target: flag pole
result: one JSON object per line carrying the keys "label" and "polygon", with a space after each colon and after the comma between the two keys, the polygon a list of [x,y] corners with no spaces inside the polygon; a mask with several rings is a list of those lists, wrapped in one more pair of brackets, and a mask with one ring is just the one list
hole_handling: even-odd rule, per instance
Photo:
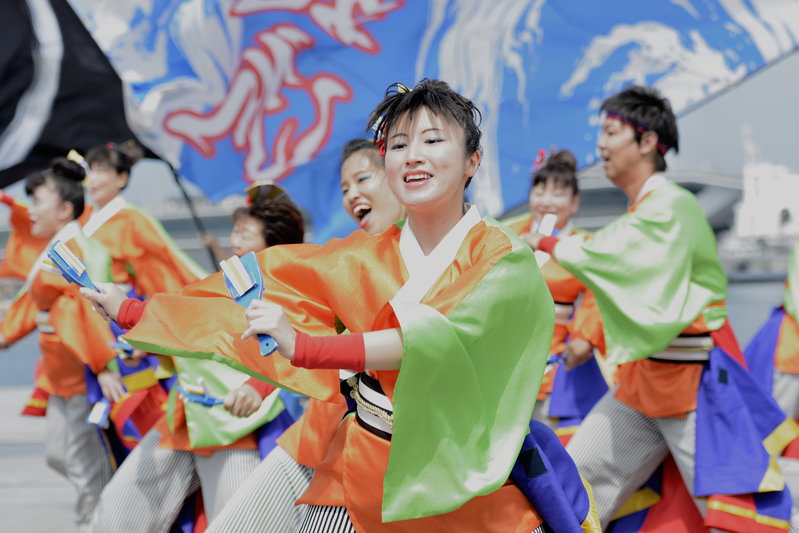
{"label": "flag pole", "polygon": [[[175,181],[182,193],[198,231],[202,234],[206,233],[205,227],[196,212],[195,208],[191,199],[179,178],[179,174],[171,163],[167,162],[175,180]],[[217,259],[214,254],[211,246],[206,246],[215,272],[219,272],[219,266],[217,263]]]}

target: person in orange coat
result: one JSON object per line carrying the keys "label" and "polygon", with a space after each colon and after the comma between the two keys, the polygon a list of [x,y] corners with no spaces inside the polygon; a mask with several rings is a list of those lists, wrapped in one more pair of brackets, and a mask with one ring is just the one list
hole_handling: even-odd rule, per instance
{"label": "person in orange coat", "polygon": [[[220,533],[228,531],[268,531],[276,533],[294,533],[307,506],[293,504],[307,490],[317,465],[325,459],[338,427],[348,408],[343,396],[338,396],[336,402],[324,402],[311,398],[304,414],[278,440],[278,446],[263,461],[209,527],[208,533]],[[374,235],[384,232],[394,223],[405,218],[405,210],[386,183],[384,164],[378,148],[372,140],[355,139],[345,144],[340,171],[344,209],[363,230]]]}
{"label": "person in orange coat", "polygon": [[[219,364],[181,359],[174,361],[179,386],[185,391],[201,377],[209,393],[223,405],[201,405],[190,400],[180,388],[173,390],[161,416],[121,466],[102,494],[89,528],[90,532],[123,531],[165,531],[172,526],[185,499],[199,487],[202,491],[203,508],[208,521],[212,521],[229,499],[259,464],[260,434],[262,430],[273,439],[293,422],[275,387]],[[234,214],[235,223],[230,242],[237,257],[277,245],[301,242],[304,236],[302,215],[290,201],[267,200],[238,210]],[[128,298],[126,308],[115,318],[124,329],[134,326],[146,302]],[[102,294],[88,291],[88,296],[95,298],[113,294],[124,300],[127,295],[112,284],[97,284]]]}
{"label": "person in orange coat", "polygon": [[[37,259],[48,243],[48,239],[35,237],[31,233],[31,225],[28,212],[29,206],[0,190],[0,201],[11,209],[9,221],[11,231],[7,241],[2,262],[0,262],[0,277],[18,279],[24,281]],[[0,324],[0,336],[8,336],[10,332],[24,329],[26,324],[35,324],[37,307],[26,291],[20,291],[14,299],[9,309],[4,312]],[[49,393],[46,375],[43,371],[43,361],[40,357],[34,371],[34,389],[21,414],[28,416],[45,416]],[[86,208],[78,220],[81,225],[87,221],[91,208]]]}
{"label": "person in orange coat", "polygon": [[[111,257],[111,271],[113,282],[126,292],[146,299],[156,293],[177,290],[206,276],[205,272],[180,249],[158,221],[145,211],[126,202],[121,194],[129,184],[132,167],[144,156],[143,149],[129,141],[120,145],[112,143],[91,148],[87,153],[84,164],[88,171],[86,183],[89,197],[96,209],[83,227],[84,234],[103,245]],[[167,376],[172,365],[161,366],[160,361],[139,350],[133,350],[129,357],[119,359],[118,363],[125,388],[130,395],[122,397],[124,391],[120,388],[111,400],[118,402],[121,398],[127,405],[114,405],[111,418],[125,447],[131,449],[163,413],[162,406],[167,396],[157,378]],[[135,431],[123,430],[129,419],[137,421]]]}
{"label": "person in orange coat", "polygon": [[[43,358],[43,375],[50,393],[46,417],[45,457],[48,465],[64,476],[77,488],[76,510],[78,527],[83,528],[88,524],[100,493],[112,474],[112,466],[99,433],[85,421],[90,411],[86,398],[86,385],[84,379],[84,366],[88,366],[97,375],[104,392],[118,383],[118,377],[106,367],[116,356],[108,344],[114,340],[107,324],[93,311],[90,303],[79,295],[78,286],[69,284],[63,277],[48,268],[41,252],[27,276],[25,288],[37,311],[35,321],[19,321],[15,332],[5,328],[2,346],[7,346],[38,328],[40,347]],[[83,238],[77,219],[84,211],[83,189],[81,183],[85,175],[79,164],[61,158],[54,160],[50,170],[30,176],[26,182],[26,192],[34,198],[29,211],[32,236],[49,242],[62,241],[91,268],[95,263],[88,258],[99,245]]]}
{"label": "person in orange coat", "polygon": [[111,255],[113,280],[128,290],[133,287],[136,294],[143,297],[149,297],[156,293],[178,290],[189,284],[204,278],[207,274],[178,247],[159,222],[143,210],[128,203],[120,194],[128,185],[132,167],[143,155],[142,149],[132,144],[118,146],[110,142],[107,146],[94,147],[86,154],[86,162],[90,168],[87,183],[89,197],[97,207],[84,227],[84,234],[103,244]]}
{"label": "person in orange coat", "polygon": [[[555,303],[556,321],[550,349],[550,362],[540,389],[533,418],[550,426],[565,445],[594,404],[607,392],[608,386],[600,366],[604,362],[594,358],[594,351],[603,354],[605,348],[601,317],[593,295],[581,282],[543,252],[537,252],[536,257],[543,277]],[[572,227],[570,219],[580,208],[580,195],[576,172],[577,164],[573,154],[567,150],[554,151],[546,158],[540,153],[539,167],[532,173],[529,200],[530,212],[502,222],[527,241],[532,232],[537,231],[545,215],[556,215],[553,233],[565,236],[581,232]]]}

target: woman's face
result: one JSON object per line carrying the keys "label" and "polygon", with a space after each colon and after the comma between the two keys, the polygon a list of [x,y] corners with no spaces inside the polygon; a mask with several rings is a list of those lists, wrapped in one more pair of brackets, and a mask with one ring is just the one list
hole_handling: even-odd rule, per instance
{"label": "woman's face", "polygon": [[341,188],[343,195],[343,206],[348,213],[362,229],[373,235],[383,232],[395,222],[405,218],[405,211],[390,188],[386,184],[384,169],[377,165],[375,158],[366,150],[360,150],[349,156],[343,163],[341,169]]}
{"label": "woman's face", "polygon": [[73,208],[71,203],[64,202],[59,194],[55,189],[52,182],[48,179],[33,191],[33,202],[28,211],[31,227],[31,235],[38,238],[52,239],[72,218]]}
{"label": "woman's face", "polygon": [[243,215],[237,221],[234,226],[231,236],[231,248],[234,255],[241,257],[251,252],[259,253],[268,247],[263,235],[263,227],[261,222],[249,216]]}
{"label": "woman's face", "polygon": [[529,199],[530,210],[534,220],[540,223],[546,214],[553,214],[557,216],[555,227],[561,229],[565,226],[571,216],[578,211],[580,203],[580,196],[573,194],[572,188],[557,182],[553,179],[548,179],[543,182],[540,182],[531,189]]}
{"label": "woman's face", "polygon": [[98,164],[93,164],[88,179],[88,188],[89,196],[94,204],[101,208],[116,197],[122,189],[127,183],[129,175],[125,172],[119,174],[112,168],[106,165]]}
{"label": "woman's face", "polygon": [[461,127],[435,116],[425,108],[419,108],[411,121],[408,114],[398,120],[387,133],[385,165],[389,184],[396,197],[411,212],[441,212],[451,209],[461,209],[465,183],[476,171],[480,161],[480,153],[464,154],[464,134]]}

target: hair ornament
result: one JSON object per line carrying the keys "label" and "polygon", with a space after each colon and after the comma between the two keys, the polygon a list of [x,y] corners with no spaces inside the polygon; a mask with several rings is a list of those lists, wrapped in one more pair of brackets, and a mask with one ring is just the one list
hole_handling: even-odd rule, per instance
{"label": "hair ornament", "polygon": [[533,165],[533,169],[537,169],[545,164],[548,158],[548,153],[544,148],[540,148],[537,152],[536,158]]}
{"label": "hair ornament", "polygon": [[83,156],[79,154],[76,150],[72,149],[67,155],[67,159],[74,162],[78,164],[82,167],[87,177],[90,172],[90,167],[86,162]]}
{"label": "hair ornament", "polygon": [[[636,124],[629,120],[623,118],[617,114],[613,113],[608,113],[606,117],[615,120],[617,120],[633,128],[640,133],[644,133],[648,131],[653,131],[639,124]],[[665,155],[668,150],[670,148],[662,142],[658,135],[657,147],[662,156],[666,156]]]}
{"label": "hair ornament", "polygon": [[283,200],[291,203],[291,200],[286,191],[281,187],[268,180],[264,180],[254,182],[245,189],[248,201],[248,205],[256,204],[266,200],[270,200],[274,201]]}
{"label": "hair ornament", "polygon": [[136,144],[132,138],[120,144],[117,144],[111,141],[106,144],[105,148],[112,150],[119,151],[122,149],[132,147]]}
{"label": "hair ornament", "polygon": [[380,157],[384,157],[386,152],[385,141],[385,115],[381,115],[372,127],[372,130],[374,134],[375,144],[378,148]]}

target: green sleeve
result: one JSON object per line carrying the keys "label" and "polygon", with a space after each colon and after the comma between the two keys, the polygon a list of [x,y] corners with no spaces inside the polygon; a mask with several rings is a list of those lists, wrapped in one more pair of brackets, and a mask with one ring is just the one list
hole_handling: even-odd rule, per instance
{"label": "green sleeve", "polygon": [[393,521],[442,514],[458,508],[471,499],[498,489],[506,482],[526,434],[545,366],[554,326],[554,304],[539,272],[532,250],[514,235],[508,235],[513,244],[512,250],[501,258],[447,317],[426,304],[391,302],[400,324],[404,343],[403,361],[394,392],[394,428],[387,472],[384,481],[383,521]]}
{"label": "green sleeve", "polygon": [[797,320],[799,305],[799,264],[797,264],[797,248],[799,248],[799,238],[798,238],[790,255],[788,264],[787,281],[786,291],[784,296],[783,305],[787,313],[795,320]]}
{"label": "green sleeve", "polygon": [[726,306],[708,304],[722,302],[726,297],[726,277],[718,260],[715,238],[695,197],[680,186],[669,184],[655,190],[631,212],[625,214],[609,225],[596,232],[592,239],[582,234],[564,238],[556,246],[554,252],[557,261],[581,281],[594,293],[601,312],[607,344],[608,361],[617,364],[644,358],[662,350],[701,314],[711,330],[721,328],[726,317]]}

